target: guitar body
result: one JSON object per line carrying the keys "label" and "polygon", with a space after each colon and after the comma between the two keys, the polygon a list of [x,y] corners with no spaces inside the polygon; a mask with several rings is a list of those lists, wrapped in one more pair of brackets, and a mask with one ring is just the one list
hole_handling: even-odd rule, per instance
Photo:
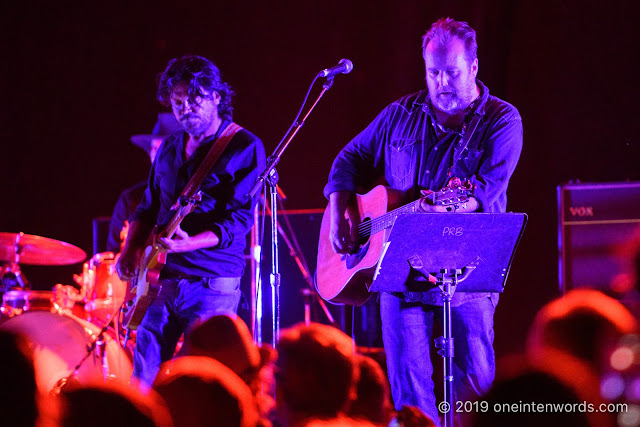
{"label": "guitar body", "polygon": [[123,309],[123,324],[124,328],[135,330],[141,323],[148,308],[161,290],[159,279],[160,273],[166,263],[166,253],[158,242],[161,237],[171,238],[182,221],[195,207],[202,199],[202,191],[198,191],[195,195],[184,200],[184,203],[178,203],[174,206],[177,211],[165,229],[154,239],[152,244],[146,247],[143,255],[138,265],[134,279],[128,286],[127,301]]}
{"label": "guitar body", "polygon": [[[340,303],[359,306],[365,303],[371,295],[368,290],[373,281],[373,276],[384,245],[388,237],[388,229],[383,232],[373,234],[361,240],[358,251],[353,254],[336,254],[333,249],[329,240],[330,218],[329,206],[326,208],[322,220],[319,240],[316,284],[318,292],[323,299],[333,303]],[[352,223],[359,224],[381,216],[398,206],[404,198],[403,192],[382,186],[377,186],[369,192],[363,195],[355,195],[352,205],[347,210],[346,218]]]}
{"label": "guitar body", "polygon": [[129,329],[136,330],[141,323],[148,308],[157,296],[161,289],[161,285],[159,281],[160,273],[166,262],[166,253],[161,251],[156,247],[151,245],[146,247],[144,254],[137,270],[136,278],[128,286],[129,290],[123,316],[123,327]]}

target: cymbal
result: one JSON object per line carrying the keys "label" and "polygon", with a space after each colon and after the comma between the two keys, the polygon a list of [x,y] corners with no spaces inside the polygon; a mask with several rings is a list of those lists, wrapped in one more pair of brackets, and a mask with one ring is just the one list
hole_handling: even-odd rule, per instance
{"label": "cymbal", "polygon": [[6,261],[13,262],[15,258],[16,248],[17,246],[19,258],[18,264],[41,265],[64,265],[73,264],[84,261],[87,257],[86,252],[80,248],[71,244],[57,240],[39,236],[20,233],[12,233],[0,232],[0,261]]}

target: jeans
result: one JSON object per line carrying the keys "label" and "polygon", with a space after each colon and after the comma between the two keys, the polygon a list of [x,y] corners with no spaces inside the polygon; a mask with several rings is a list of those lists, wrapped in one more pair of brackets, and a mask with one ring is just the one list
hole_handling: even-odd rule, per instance
{"label": "jeans", "polygon": [[[433,328],[434,320],[442,324],[443,307],[427,305],[419,302],[407,302],[403,299],[388,293],[381,293],[381,317],[384,347],[386,352],[388,373],[393,398],[398,411],[404,405],[417,406],[439,425],[439,414],[434,393],[433,367],[431,361],[431,354],[435,349]],[[495,363],[493,322],[495,307],[491,299],[487,297],[469,301],[457,307],[452,307],[452,334],[454,338],[453,380],[454,400],[460,401],[473,399],[487,392],[495,376]],[[436,337],[441,336],[443,331],[438,330]]]}
{"label": "jeans", "polygon": [[236,278],[196,278],[188,279],[168,278],[161,281],[161,289],[157,297],[149,307],[137,331],[133,365],[133,377],[138,378],[143,385],[151,386],[159,370],[160,364],[172,358],[179,338],[193,323],[200,319],[205,319],[217,314],[223,313],[236,312],[241,295],[240,286],[240,277]]}

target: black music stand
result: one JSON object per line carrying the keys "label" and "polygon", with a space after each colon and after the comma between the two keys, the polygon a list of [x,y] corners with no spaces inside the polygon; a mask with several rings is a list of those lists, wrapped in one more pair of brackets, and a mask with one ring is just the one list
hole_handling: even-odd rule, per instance
{"label": "black music stand", "polygon": [[[501,214],[483,213],[420,213],[400,215],[395,221],[379,262],[370,291],[397,292],[421,292],[437,286],[441,289],[443,297],[443,335],[434,341],[444,362],[444,398],[448,405],[444,419],[444,426],[453,426],[453,415],[455,408],[453,397],[453,376],[452,367],[454,351],[451,322],[451,298],[456,291],[473,292],[503,292],[516,248],[526,225],[527,215],[523,213],[505,213]],[[419,277],[426,281],[416,281]]]}

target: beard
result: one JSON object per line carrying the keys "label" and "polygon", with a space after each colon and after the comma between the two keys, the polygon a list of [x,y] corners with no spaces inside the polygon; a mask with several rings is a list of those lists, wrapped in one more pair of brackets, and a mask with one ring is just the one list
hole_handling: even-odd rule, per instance
{"label": "beard", "polygon": [[470,78],[459,90],[452,86],[449,86],[438,89],[435,93],[430,93],[430,97],[433,104],[436,108],[448,114],[454,114],[467,108],[473,100],[476,93],[476,85],[475,78]]}
{"label": "beard", "polygon": [[188,134],[196,136],[202,135],[204,133],[209,129],[212,123],[212,120],[207,120],[203,117],[195,113],[189,113],[180,117],[180,122]]}

